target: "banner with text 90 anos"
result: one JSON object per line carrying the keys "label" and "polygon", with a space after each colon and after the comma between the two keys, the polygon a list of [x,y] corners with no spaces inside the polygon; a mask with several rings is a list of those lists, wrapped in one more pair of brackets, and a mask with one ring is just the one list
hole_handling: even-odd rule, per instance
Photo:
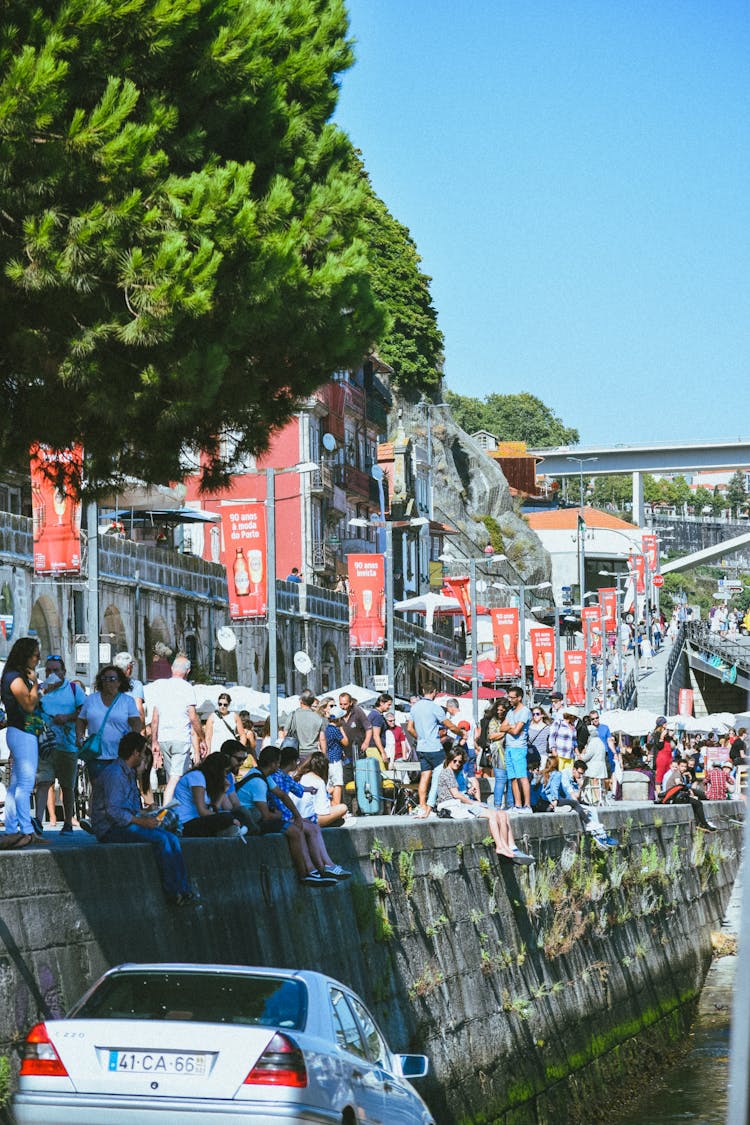
{"label": "banner with text 90 anos", "polygon": [[554,629],[547,627],[537,627],[529,629],[529,635],[531,643],[534,687],[542,689],[550,689],[554,687],[555,679],[555,658]]}
{"label": "banner with text 90 anos", "polygon": [[350,647],[383,650],[385,645],[385,579],[384,556],[380,554],[348,554],[348,565],[350,633]]}
{"label": "banner with text 90 anos", "polygon": [[248,502],[222,504],[222,561],[226,569],[231,620],[236,620],[266,616],[267,610],[267,541],[265,504]]}
{"label": "banner with text 90 anos", "polygon": [[519,612],[517,608],[494,608],[490,612],[495,650],[495,663],[498,673],[502,678],[520,676],[520,665],[518,652],[519,630]]}
{"label": "banner with text 90 anos", "polygon": [[584,705],[586,696],[586,653],[582,650],[569,650],[564,653],[564,661],[566,676],[566,702],[573,706]]}
{"label": "banner with text 90 anos", "polygon": [[49,575],[79,574],[81,569],[80,528],[81,504],[78,495],[82,477],[83,450],[80,444],[61,451],[43,444],[35,444],[30,451],[33,533],[34,574]]}

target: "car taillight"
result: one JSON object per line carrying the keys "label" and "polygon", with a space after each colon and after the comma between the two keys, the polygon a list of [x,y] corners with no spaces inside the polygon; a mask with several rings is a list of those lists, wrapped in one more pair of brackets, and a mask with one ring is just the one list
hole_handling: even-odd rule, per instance
{"label": "car taillight", "polygon": [[37,1023],[28,1034],[25,1042],[20,1070],[20,1076],[43,1076],[68,1077],[68,1073],[49,1037],[44,1023]]}
{"label": "car taillight", "polygon": [[295,1042],[283,1034],[276,1033],[242,1084],[307,1087],[307,1076],[304,1055]]}

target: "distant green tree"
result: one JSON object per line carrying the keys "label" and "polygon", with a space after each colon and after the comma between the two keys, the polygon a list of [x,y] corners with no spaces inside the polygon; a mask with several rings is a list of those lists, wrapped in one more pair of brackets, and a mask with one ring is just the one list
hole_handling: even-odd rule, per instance
{"label": "distant green tree", "polygon": [[748,497],[745,485],[745,478],[744,474],[741,470],[737,470],[733,474],[728,483],[725,495],[727,504],[736,517],[740,509],[744,509],[747,505],[748,501]]}
{"label": "distant green tree", "polygon": [[0,356],[0,455],[14,463],[36,438],[62,448],[78,438],[85,444],[88,479],[97,486],[131,473],[152,482],[180,478],[186,451],[202,451],[204,485],[225,480],[221,438],[226,430],[240,433],[237,455],[260,451],[305,396],[338,369],[355,364],[384,330],[384,315],[372,290],[364,213],[371,197],[352,165],[350,141],[330,120],[337,100],[338,76],[353,62],[342,0],[50,0],[40,4],[5,0],[0,41],[0,295],[4,336]]}
{"label": "distant green tree", "polygon": [[593,501],[596,506],[614,505],[619,510],[632,508],[632,474],[613,474],[606,476],[598,476],[594,478],[593,489]]}
{"label": "distant green tree", "polygon": [[540,447],[560,445],[575,445],[579,440],[579,434],[576,429],[568,427],[537,397],[527,392],[512,394],[491,394],[482,399],[473,398],[446,391],[446,399],[458,424],[469,433],[482,429],[488,430],[501,440],[524,441],[531,447]]}

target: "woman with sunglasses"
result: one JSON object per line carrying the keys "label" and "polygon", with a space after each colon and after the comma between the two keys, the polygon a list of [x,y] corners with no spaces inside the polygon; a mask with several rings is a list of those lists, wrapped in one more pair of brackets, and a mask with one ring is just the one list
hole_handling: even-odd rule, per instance
{"label": "woman with sunglasses", "polygon": [[101,733],[101,752],[96,760],[89,763],[88,770],[92,784],[103,770],[118,758],[118,749],[121,738],[130,731],[142,733],[143,725],[136,703],[130,692],[130,682],[122,670],[111,664],[101,668],[95,679],[94,690],[86,699],[76,719],[76,740],[78,747],[82,746],[86,736]]}
{"label": "woman with sunglasses", "polygon": [[[532,719],[528,731],[528,755],[535,751],[539,758],[538,765],[544,767],[548,750],[547,746],[552,722],[550,715],[539,705],[534,705],[532,709]],[[534,764],[531,760],[528,765],[533,766]]]}
{"label": "woman with sunglasses", "polygon": [[476,818],[486,819],[494,842],[496,854],[520,865],[529,865],[535,862],[535,858],[516,847],[507,813],[495,808],[490,808],[478,800],[478,783],[476,778],[467,780],[462,770],[467,758],[464,751],[451,749],[446,754],[444,766],[438,778],[437,810],[449,813],[450,817],[458,820]]}
{"label": "woman with sunglasses", "polygon": [[209,715],[205,725],[205,739],[210,753],[219,752],[228,741],[240,741],[244,747],[248,744],[248,752],[254,750],[255,744],[255,735],[250,731],[250,738],[236,712],[230,712],[231,696],[224,691],[218,698],[216,710]]}

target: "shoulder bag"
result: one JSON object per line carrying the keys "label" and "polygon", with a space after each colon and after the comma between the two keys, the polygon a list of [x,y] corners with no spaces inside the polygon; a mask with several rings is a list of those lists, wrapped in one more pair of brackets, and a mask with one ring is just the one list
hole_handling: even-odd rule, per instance
{"label": "shoulder bag", "polygon": [[280,749],[291,748],[299,751],[299,740],[296,734],[295,717],[293,713],[286,735],[280,744]]}

